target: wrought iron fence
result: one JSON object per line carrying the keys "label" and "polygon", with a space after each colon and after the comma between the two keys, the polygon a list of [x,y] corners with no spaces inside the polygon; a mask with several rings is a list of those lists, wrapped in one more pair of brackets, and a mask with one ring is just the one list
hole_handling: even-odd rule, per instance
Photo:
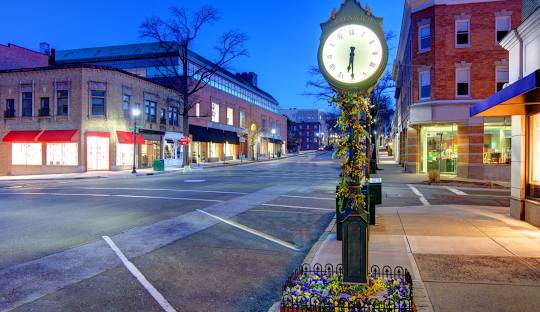
{"label": "wrought iron fence", "polygon": [[[295,297],[291,295],[284,295],[281,300],[280,307],[280,312],[386,312],[411,312],[416,311],[413,298],[413,285],[412,278],[408,270],[398,266],[393,268],[385,265],[382,268],[376,265],[372,265],[370,272],[375,279],[380,278],[398,280],[402,280],[408,287],[408,295],[403,299],[395,300],[383,300],[376,298],[356,298],[352,300],[349,298],[342,298],[335,300],[332,298],[313,297],[308,300],[305,298]],[[323,276],[343,275],[343,268],[341,264],[334,266],[330,264],[322,265],[317,263],[312,267],[308,264],[304,264],[294,271],[283,286],[282,290],[284,293],[290,288],[295,286],[294,282],[302,275],[308,273],[316,273]]]}

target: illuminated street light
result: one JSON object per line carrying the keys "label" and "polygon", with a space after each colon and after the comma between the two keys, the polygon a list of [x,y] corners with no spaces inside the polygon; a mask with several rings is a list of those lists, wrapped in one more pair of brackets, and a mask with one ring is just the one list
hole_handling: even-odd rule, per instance
{"label": "illuminated street light", "polygon": [[136,107],[132,109],[132,114],[134,122],[133,127],[133,164],[132,173],[134,174],[138,173],[136,171],[136,141],[137,123],[136,125],[137,118],[141,113],[140,109],[137,107]]}
{"label": "illuminated street light", "polygon": [[275,158],[275,152],[276,146],[275,139],[276,129],[272,128],[274,129],[271,129],[272,136],[273,142],[271,143],[275,144],[273,146],[273,151],[272,158]]}

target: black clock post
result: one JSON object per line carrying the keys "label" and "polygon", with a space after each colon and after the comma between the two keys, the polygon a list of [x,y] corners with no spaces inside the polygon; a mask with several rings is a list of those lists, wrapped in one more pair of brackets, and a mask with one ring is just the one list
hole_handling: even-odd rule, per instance
{"label": "black clock post", "polygon": [[329,20],[321,24],[322,32],[318,56],[319,68],[324,77],[336,92],[338,104],[342,110],[343,128],[348,131],[348,142],[342,142],[341,147],[347,147],[346,160],[343,164],[341,179],[337,196],[336,209],[337,235],[342,241],[343,281],[347,283],[368,283],[368,258],[370,190],[368,181],[370,164],[366,155],[370,155],[370,138],[365,135],[366,129],[371,122],[369,115],[369,94],[384,72],[388,59],[388,50],[382,26],[382,18],[375,17],[367,5],[364,9],[358,0],[345,0],[338,11],[334,9]]}

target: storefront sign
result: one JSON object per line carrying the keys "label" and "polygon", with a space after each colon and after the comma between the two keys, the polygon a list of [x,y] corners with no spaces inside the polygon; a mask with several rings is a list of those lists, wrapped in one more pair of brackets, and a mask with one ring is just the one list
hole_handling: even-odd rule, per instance
{"label": "storefront sign", "polygon": [[189,138],[183,137],[185,138],[182,138],[178,141],[180,141],[180,144],[184,146],[189,144]]}

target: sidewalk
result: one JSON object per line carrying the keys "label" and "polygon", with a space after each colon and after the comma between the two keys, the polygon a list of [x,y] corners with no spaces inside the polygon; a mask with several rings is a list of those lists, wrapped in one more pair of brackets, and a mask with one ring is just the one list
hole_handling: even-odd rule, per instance
{"label": "sidewalk", "polygon": [[[540,304],[540,229],[529,224],[509,217],[508,207],[480,206],[470,206],[451,204],[439,205],[391,207],[377,207],[377,225],[370,226],[369,243],[369,265],[380,265],[401,266],[408,269],[413,277],[415,302],[419,311],[537,311]],[[341,242],[336,240],[335,218],[320,239],[312,248],[305,260],[306,263],[341,264]],[[409,183],[410,179],[409,175],[402,173],[397,164],[386,164],[379,175],[385,181],[390,181],[394,184]],[[395,180],[399,175],[407,177]]]}
{"label": "sidewalk", "polygon": [[[378,158],[379,157],[378,167],[383,170],[378,171],[377,176],[385,175],[386,181],[414,184],[422,184],[427,183],[428,179],[427,174],[421,173],[406,173],[402,167],[398,165],[393,157],[389,156],[386,150],[379,150]],[[490,184],[483,180],[463,178],[452,175],[447,175],[441,174],[441,184],[471,184],[490,187]],[[510,181],[489,181],[495,186],[499,187],[510,188]]]}

